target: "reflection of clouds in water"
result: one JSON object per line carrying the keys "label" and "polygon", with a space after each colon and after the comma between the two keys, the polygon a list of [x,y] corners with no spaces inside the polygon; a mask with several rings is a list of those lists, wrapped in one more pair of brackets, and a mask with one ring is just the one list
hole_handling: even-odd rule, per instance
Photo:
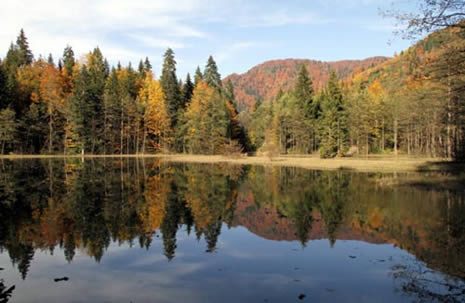
{"label": "reflection of clouds in water", "polygon": [[[19,302],[56,302],[60,301],[79,302],[125,302],[129,301],[140,302],[181,302],[187,300],[194,302],[201,302],[206,298],[198,298],[196,287],[188,287],[192,282],[186,283],[185,287],[180,287],[180,281],[186,276],[198,272],[206,267],[201,262],[193,263],[179,261],[170,263],[166,262],[166,257],[159,255],[144,255],[139,261],[138,256],[139,249],[126,248],[125,250],[117,249],[118,260],[137,260],[136,262],[124,265],[124,269],[112,270],[113,258],[113,251],[108,252],[108,264],[98,264],[91,258],[70,264],[63,264],[62,259],[51,256],[44,252],[37,252],[34,262],[34,268],[27,279],[21,283],[18,275],[16,283],[20,282],[19,289],[13,298]],[[52,279],[69,273],[70,280],[66,282],[55,283]],[[147,268],[142,271],[134,271],[134,267],[140,267],[151,264],[155,265],[152,272],[147,272]],[[48,290],[37,293],[36,289]]]}

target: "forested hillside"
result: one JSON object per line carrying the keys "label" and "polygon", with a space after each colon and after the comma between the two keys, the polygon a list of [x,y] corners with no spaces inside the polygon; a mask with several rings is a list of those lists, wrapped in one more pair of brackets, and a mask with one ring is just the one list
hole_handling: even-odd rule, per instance
{"label": "forested hillside", "polygon": [[317,90],[306,67],[302,65],[294,88],[287,91],[282,90],[272,102],[262,102],[247,112],[241,113],[241,119],[248,129],[252,144],[263,151],[276,150],[283,153],[307,153],[319,150],[321,157],[345,156],[361,153],[384,153],[389,152],[459,159],[464,159],[465,113],[465,106],[463,98],[465,83],[463,79],[465,42],[463,29],[452,27],[432,34],[397,56],[375,66],[354,74],[344,81],[340,81],[333,70],[325,88]]}
{"label": "forested hillside", "polygon": [[386,57],[373,57],[362,60],[347,60],[332,62],[325,62],[312,60],[298,59],[289,59],[268,61],[252,68],[246,73],[241,75],[233,74],[225,78],[225,83],[230,79],[233,85],[238,106],[241,110],[249,108],[255,104],[257,100],[270,100],[275,98],[281,89],[285,91],[291,90],[295,85],[300,67],[304,65],[307,69],[311,78],[312,78],[315,89],[321,89],[326,85],[331,71],[335,71],[339,78],[343,79],[358,71],[371,67],[388,60]]}

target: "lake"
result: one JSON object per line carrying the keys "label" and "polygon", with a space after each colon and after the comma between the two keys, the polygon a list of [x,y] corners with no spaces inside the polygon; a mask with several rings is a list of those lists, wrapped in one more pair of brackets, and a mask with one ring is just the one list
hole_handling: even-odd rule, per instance
{"label": "lake", "polygon": [[398,183],[391,180],[412,178],[412,174],[357,173],[350,171],[319,171],[284,167],[236,166],[225,164],[174,164],[155,159],[86,158],[68,159],[0,160],[0,302],[342,302],[465,302],[465,194],[463,190],[441,189],[414,182]]}

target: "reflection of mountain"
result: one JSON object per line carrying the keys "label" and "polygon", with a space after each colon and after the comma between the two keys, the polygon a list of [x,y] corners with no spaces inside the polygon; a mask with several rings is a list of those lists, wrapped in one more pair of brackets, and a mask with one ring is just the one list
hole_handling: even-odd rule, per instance
{"label": "reflection of mountain", "polygon": [[[284,241],[296,241],[300,240],[297,235],[296,229],[291,220],[278,212],[276,208],[269,207],[263,208],[257,208],[254,204],[254,200],[239,199],[237,203],[233,226],[242,226],[246,228],[251,232],[261,237],[269,240]],[[387,243],[380,235],[367,233],[359,229],[355,229],[350,226],[345,225],[339,227],[338,231],[336,236],[337,240],[356,240],[376,244]],[[316,211],[312,215],[314,220],[308,235],[308,240],[328,239],[328,233],[326,229],[325,223],[320,213]]]}

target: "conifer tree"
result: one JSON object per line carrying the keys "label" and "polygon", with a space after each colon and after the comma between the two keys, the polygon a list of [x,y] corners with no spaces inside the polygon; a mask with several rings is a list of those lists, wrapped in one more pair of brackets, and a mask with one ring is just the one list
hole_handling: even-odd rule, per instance
{"label": "conifer tree", "polygon": [[89,130],[92,126],[88,124],[93,114],[93,110],[90,101],[90,94],[87,88],[89,87],[90,79],[86,64],[80,68],[78,74],[74,77],[73,84],[74,88],[70,106],[70,119],[73,131],[76,134],[77,138],[76,146],[80,152],[84,153],[91,150],[92,138]]}
{"label": "conifer tree", "polygon": [[86,148],[90,148],[89,152],[93,153],[97,153],[101,151],[103,147],[103,142],[102,138],[103,132],[103,108],[104,110],[103,98],[105,85],[106,71],[106,67],[103,56],[99,48],[95,48],[88,58],[88,68],[89,84],[87,88],[89,100],[88,98],[90,110],[88,118],[90,124],[87,130],[90,134],[91,144]]}
{"label": "conifer tree", "polygon": [[148,58],[149,57],[146,57],[144,63],[144,68],[146,72],[151,72],[152,70],[152,66]]}
{"label": "conifer tree", "polygon": [[309,76],[307,69],[304,64],[302,64],[299,72],[297,78],[297,80],[294,91],[294,94],[298,101],[302,106],[302,110],[304,110],[307,116],[310,116],[312,109],[314,94],[313,84],[311,79]]}
{"label": "conifer tree", "polygon": [[74,53],[71,47],[72,46],[68,46],[64,49],[63,56],[63,66],[65,71],[68,76],[71,76],[73,71],[73,66],[74,68],[75,62]]}
{"label": "conifer tree", "polygon": [[23,29],[21,29],[19,34],[17,38],[16,44],[18,49],[18,53],[19,65],[27,65],[31,64],[33,60],[33,56],[32,52],[29,47],[29,44]]}
{"label": "conifer tree", "polygon": [[342,91],[339,85],[336,73],[335,72],[331,72],[329,80],[322,99],[323,118],[321,122],[322,130],[321,129],[322,141],[320,149],[320,156],[324,158],[333,157],[337,155],[342,156],[347,146],[347,132],[348,134],[346,111]]}
{"label": "conifer tree", "polygon": [[182,108],[184,109],[187,103],[188,104],[191,100],[193,94],[194,86],[194,85],[191,80],[190,74],[188,72],[183,88],[183,93],[182,91],[183,99]]}
{"label": "conifer tree", "polygon": [[181,95],[176,74],[176,63],[172,49],[168,48],[164,55],[164,61],[161,74],[160,81],[164,94],[168,111],[173,127],[176,123],[176,117],[177,111],[180,107],[181,103]]}
{"label": "conifer tree", "polygon": [[105,87],[104,100],[104,153],[110,154],[114,154],[120,151],[120,145],[121,121],[121,99],[119,87],[118,76],[116,70],[112,69],[109,76],[106,81]]}
{"label": "conifer tree", "polygon": [[206,84],[215,89],[219,92],[221,92],[222,88],[221,76],[220,75],[218,71],[217,65],[212,56],[209,56],[204,72],[203,77]]}
{"label": "conifer tree", "polygon": [[203,75],[199,67],[200,66],[197,66],[194,76],[194,86],[197,86],[198,83],[203,81],[204,80]]}

